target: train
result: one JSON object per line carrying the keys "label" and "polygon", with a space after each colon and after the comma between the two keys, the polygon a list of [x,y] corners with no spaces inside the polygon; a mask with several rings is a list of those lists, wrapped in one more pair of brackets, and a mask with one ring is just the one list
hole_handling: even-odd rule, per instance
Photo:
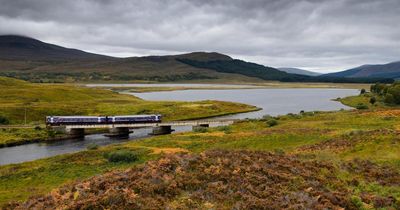
{"label": "train", "polygon": [[135,115],[113,116],[46,116],[46,125],[52,126],[73,125],[86,125],[109,124],[120,124],[143,123],[160,123],[162,116],[154,114],[155,115]]}

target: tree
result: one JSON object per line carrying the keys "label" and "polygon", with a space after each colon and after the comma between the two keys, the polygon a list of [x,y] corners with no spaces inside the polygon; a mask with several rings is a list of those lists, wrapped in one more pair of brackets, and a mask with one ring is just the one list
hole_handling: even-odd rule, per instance
{"label": "tree", "polygon": [[363,89],[361,89],[360,93],[361,95],[366,93],[366,91],[363,87]]}
{"label": "tree", "polygon": [[389,94],[392,95],[393,99],[392,98],[392,103],[396,104],[400,104],[400,85],[394,84],[392,86],[388,87],[386,95],[386,98]]}

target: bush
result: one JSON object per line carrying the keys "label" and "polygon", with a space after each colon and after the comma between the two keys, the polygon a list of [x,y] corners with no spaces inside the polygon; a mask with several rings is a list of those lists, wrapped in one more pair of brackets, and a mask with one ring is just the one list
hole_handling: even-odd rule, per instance
{"label": "bush", "polygon": [[369,101],[372,105],[376,103],[376,98],[375,97],[371,97]]}
{"label": "bush", "polygon": [[39,131],[43,130],[42,129],[41,126],[38,125],[34,127],[34,130]]}
{"label": "bush", "polygon": [[262,120],[268,120],[273,119],[275,118],[270,115],[263,115],[262,118]]}
{"label": "bush", "polygon": [[196,127],[192,130],[195,132],[200,133],[204,133],[208,131],[208,128],[207,127],[203,127],[199,126],[200,127]]}
{"label": "bush", "polygon": [[56,132],[55,130],[49,129],[47,131],[47,135],[50,137],[55,137],[57,133]]}
{"label": "bush", "polygon": [[366,91],[363,87],[363,89],[361,89],[360,93],[361,95],[366,93]]}
{"label": "bush", "polygon": [[274,154],[279,155],[285,155],[285,151],[281,149],[274,149]]}
{"label": "bush", "polygon": [[271,119],[267,120],[266,124],[270,127],[272,127],[278,125],[278,121],[274,119]]}
{"label": "bush", "polygon": [[9,123],[9,119],[3,116],[0,116],[0,124],[3,125],[8,125]]}
{"label": "bush", "polygon": [[367,109],[368,109],[368,106],[366,104],[360,103],[358,105],[357,103],[356,109],[360,110]]}
{"label": "bush", "polygon": [[132,151],[126,150],[118,150],[118,151],[106,153],[104,156],[109,162],[117,163],[120,162],[127,162],[125,163],[133,162],[139,159],[136,153]]}
{"label": "bush", "polygon": [[90,144],[88,144],[87,147],[88,150],[96,150],[100,147],[96,144],[92,143]]}
{"label": "bush", "polygon": [[217,128],[218,131],[222,131],[226,134],[228,134],[232,133],[231,128],[232,127],[226,126],[221,126]]}

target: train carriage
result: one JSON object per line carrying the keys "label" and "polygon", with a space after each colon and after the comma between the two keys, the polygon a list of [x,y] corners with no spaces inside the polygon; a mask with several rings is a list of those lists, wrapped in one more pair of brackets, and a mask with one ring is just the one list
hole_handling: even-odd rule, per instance
{"label": "train carriage", "polygon": [[116,124],[139,123],[154,123],[161,122],[161,115],[127,115],[123,116],[46,116],[46,124],[51,126],[70,125],[82,125],[82,124],[86,125],[91,124],[89,125],[104,124]]}

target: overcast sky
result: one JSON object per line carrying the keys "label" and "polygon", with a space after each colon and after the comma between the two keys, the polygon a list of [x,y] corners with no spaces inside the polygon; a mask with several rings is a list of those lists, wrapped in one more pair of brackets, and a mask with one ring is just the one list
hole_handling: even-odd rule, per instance
{"label": "overcast sky", "polygon": [[93,52],[121,57],[132,56],[175,54],[196,51],[214,51],[227,54],[233,57],[276,67],[296,67],[323,72],[332,72],[369,63],[384,63],[400,60],[400,0],[219,0],[117,0],[113,1],[101,0],[0,0],[0,34],[18,34],[33,37],[46,42]]}

